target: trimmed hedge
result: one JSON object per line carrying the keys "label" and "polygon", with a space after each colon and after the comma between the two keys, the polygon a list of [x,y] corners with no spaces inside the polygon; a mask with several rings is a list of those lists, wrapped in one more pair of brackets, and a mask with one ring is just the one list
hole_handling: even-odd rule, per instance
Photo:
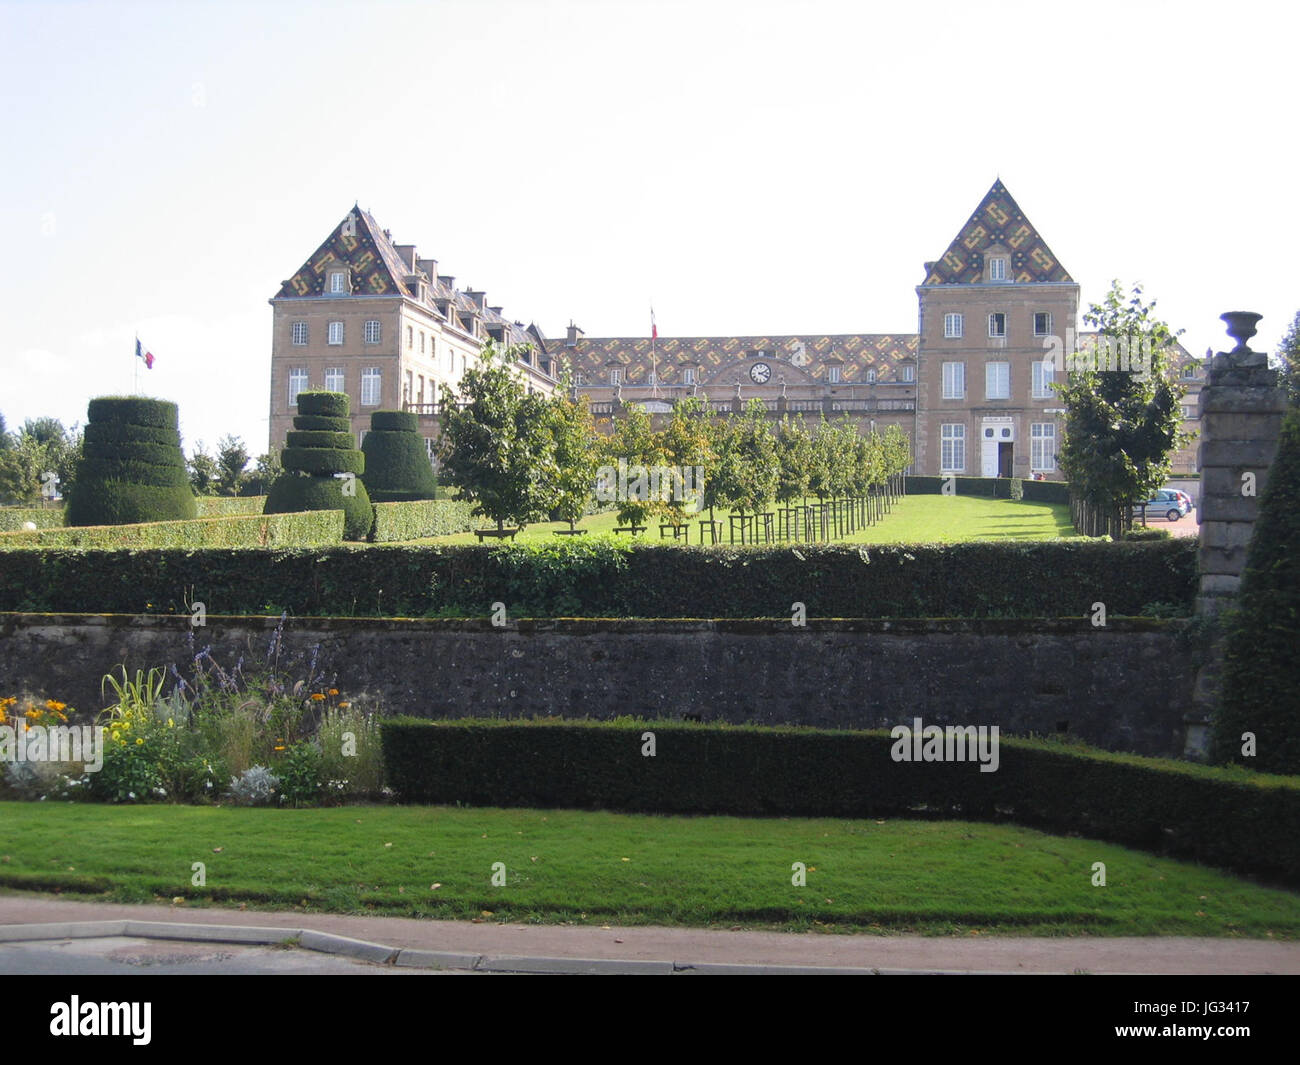
{"label": "trimmed hedge", "polygon": [[[901,762],[890,757],[896,741],[888,733],[684,724],[680,722],[432,721],[400,718],[384,721],[381,731],[386,780],[403,802],[508,807],[605,809],[653,813],[865,818],[914,815],[1012,821],[1032,827],[1102,839],[1300,884],[1300,777],[1274,777],[1034,741],[999,738],[999,767],[987,774],[970,762]],[[642,756],[644,732],[655,733],[656,756]]]}
{"label": "trimmed hedge", "polygon": [[367,487],[374,502],[393,502],[434,499],[437,486],[424,439],[418,431],[418,416],[413,413],[400,411],[377,411],[371,415],[371,428],[361,445],[366,458]]}
{"label": "trimmed hedge", "polygon": [[295,428],[301,430],[327,431],[348,433],[350,442],[351,425],[350,418],[345,417],[317,416],[300,414],[294,417]]}
{"label": "trimmed hedge", "polygon": [[[1012,478],[995,478],[954,476],[954,494],[1006,499],[1012,499]],[[1024,501],[1052,503],[1069,505],[1069,487],[1066,482],[1025,479],[1022,483],[1022,496]],[[906,494],[941,494],[946,477],[928,476],[906,476],[905,481]]]}
{"label": "trimmed hedge", "polygon": [[260,514],[214,516],[189,520],[123,525],[73,527],[0,533],[0,548],[48,548],[52,547],[101,549],[180,548],[243,548],[327,545],[342,543],[343,515],[341,511],[313,511],[304,513],[265,515]]}
{"label": "trimmed hedge", "polygon": [[350,450],[352,446],[352,438],[349,432],[314,430],[291,430],[286,433],[286,446],[292,448],[321,448]]}
{"label": "trimmed hedge", "polygon": [[322,417],[347,418],[350,408],[349,398],[346,393],[326,391],[303,391],[297,395],[297,409],[299,415]]}
{"label": "trimmed hedge", "polygon": [[[1300,410],[1291,409],[1283,419],[1277,454],[1265,483],[1241,581],[1237,611],[1229,620],[1222,679],[1221,702],[1215,718],[1213,749],[1216,760],[1238,762],[1268,772],[1300,773]],[[1255,756],[1242,755],[1244,732],[1256,736]]]}
{"label": "trimmed hedge", "polygon": [[259,515],[263,513],[266,496],[239,496],[235,497],[213,496],[196,497],[196,503],[199,517],[211,517],[231,515]]}
{"label": "trimmed hedge", "polygon": [[39,528],[54,528],[63,526],[64,513],[62,506],[47,508],[19,507],[0,507],[0,532],[13,531],[21,531],[25,522],[31,522]]}
{"label": "trimmed hedge", "polygon": [[[349,399],[346,393],[326,392],[301,392],[297,397],[300,414],[294,417],[294,431],[287,435],[298,438],[282,450],[281,459],[285,471],[270,488],[265,505],[266,514],[316,510],[343,510],[345,515],[344,535],[349,541],[368,538],[374,522],[374,514],[366,486],[357,476],[351,482],[351,494],[344,494],[345,481],[336,477],[339,473],[362,474],[365,470],[365,455],[353,447],[350,432],[318,426],[321,421],[342,422],[348,428]],[[322,440],[322,446],[308,446],[303,438]]]}
{"label": "trimmed hedge", "polygon": [[193,519],[197,511],[178,434],[178,409],[175,403],[141,397],[101,397],[89,401],[85,444],[64,514],[67,526],[99,526]]}
{"label": "trimmed hedge", "polygon": [[924,545],[803,545],[798,548],[665,546],[595,540],[532,545],[382,546],[228,554],[220,551],[111,553],[19,552],[0,557],[0,610],[140,613],[147,602],[179,601],[186,586],[211,587],[230,612],[262,614],[268,603],[295,613],[347,616],[487,616],[493,601],[504,601],[512,617],[790,617],[791,602],[802,601],[813,617],[1083,617],[1101,600],[1111,615],[1139,616],[1150,603],[1174,604],[1190,612],[1197,591],[1196,541],[1190,538],[1144,543],[1080,540]]}
{"label": "trimmed hedge", "polygon": [[1121,538],[1126,541],[1148,541],[1163,540],[1171,538],[1171,534],[1167,529],[1153,528],[1137,528],[1126,531]]}
{"label": "trimmed hedge", "polygon": [[370,539],[376,542],[404,541],[471,531],[479,524],[471,513],[473,503],[438,500],[418,500],[403,502],[378,502],[374,503],[375,521]]}

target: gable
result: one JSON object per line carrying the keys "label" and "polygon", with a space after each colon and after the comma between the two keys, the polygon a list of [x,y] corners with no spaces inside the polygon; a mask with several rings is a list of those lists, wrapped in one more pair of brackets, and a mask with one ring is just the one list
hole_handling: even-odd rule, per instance
{"label": "gable", "polygon": [[368,213],[355,206],[306,262],[282,286],[276,298],[310,297],[324,295],[327,269],[332,264],[342,263],[350,268],[354,293],[361,295],[410,295],[402,281],[405,271],[396,249]]}
{"label": "gable", "polygon": [[994,247],[1001,247],[1009,253],[1009,280],[1019,283],[1042,282],[1073,283],[1072,279],[999,179],[992,186],[972,215],[938,261],[926,264],[926,285],[978,283],[983,279],[985,252]]}

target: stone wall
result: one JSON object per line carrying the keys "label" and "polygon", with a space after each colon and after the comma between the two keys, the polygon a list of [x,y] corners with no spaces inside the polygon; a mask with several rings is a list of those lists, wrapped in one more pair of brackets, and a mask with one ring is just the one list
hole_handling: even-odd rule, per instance
{"label": "stone wall", "polygon": [[[391,712],[429,717],[550,715],[603,718],[622,715],[851,728],[891,727],[919,716],[927,723],[997,724],[1008,733],[1067,733],[1106,748],[1150,754],[1181,755],[1193,672],[1187,623],[1119,618],[1095,629],[1088,620],[878,621],[809,621],[806,627],[771,621],[528,621],[495,628],[485,621],[303,618],[285,628],[286,649],[303,655],[319,644],[321,658],[347,696],[370,692]],[[278,619],[209,617],[188,645],[188,618],[155,616],[0,614],[0,695],[27,691],[66,702],[81,710],[101,708],[100,678],[123,662],[130,670],[175,664],[182,670],[195,650],[209,645],[220,663],[263,661]]]}

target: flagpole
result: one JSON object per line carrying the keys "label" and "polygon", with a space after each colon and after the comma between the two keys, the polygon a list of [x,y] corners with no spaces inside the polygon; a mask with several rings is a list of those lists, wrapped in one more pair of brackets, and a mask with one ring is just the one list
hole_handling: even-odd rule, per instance
{"label": "flagpole", "polygon": [[657,359],[655,346],[657,335],[657,327],[654,320],[653,305],[650,309],[651,314],[652,328],[652,378],[653,382],[652,387],[652,397],[657,399]]}
{"label": "flagpole", "polygon": [[135,343],[133,351],[133,394],[139,395],[138,374],[139,356],[138,358],[139,347],[138,330],[135,336]]}

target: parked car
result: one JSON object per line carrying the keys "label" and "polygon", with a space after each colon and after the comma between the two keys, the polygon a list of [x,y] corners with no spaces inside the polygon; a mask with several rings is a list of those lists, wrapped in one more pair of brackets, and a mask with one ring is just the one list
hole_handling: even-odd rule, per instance
{"label": "parked car", "polygon": [[1177,521],[1192,510],[1192,502],[1187,494],[1175,489],[1161,489],[1143,503],[1133,504],[1133,515],[1141,517],[1144,506],[1148,518],[1162,515],[1172,522]]}

